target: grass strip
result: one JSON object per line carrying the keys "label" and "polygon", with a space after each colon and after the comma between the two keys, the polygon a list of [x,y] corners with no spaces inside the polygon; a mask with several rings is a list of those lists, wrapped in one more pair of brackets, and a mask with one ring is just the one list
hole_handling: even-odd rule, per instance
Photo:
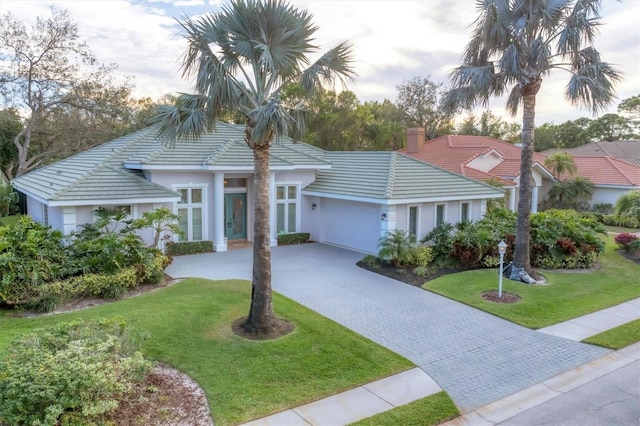
{"label": "grass strip", "polygon": [[78,318],[96,318],[123,317],[139,332],[147,336],[141,347],[147,357],[167,363],[188,374],[202,386],[207,396],[216,425],[236,424],[264,416],[353,388],[412,367],[409,361],[279,294],[273,293],[275,313],[295,324],[295,332],[272,341],[249,341],[234,334],[230,328],[233,321],[247,314],[250,301],[250,283],[242,280],[213,281],[201,279],[189,279],[165,289],[152,293],[71,313],[19,319],[6,312],[0,312],[0,357],[6,356],[10,342],[19,335],[43,326]]}
{"label": "grass strip", "polygon": [[547,279],[547,285],[529,285],[505,279],[503,281],[503,291],[519,295],[521,299],[518,303],[510,304],[495,303],[482,299],[482,293],[498,289],[498,269],[488,269],[469,271],[440,277],[422,286],[426,289],[530,328],[538,329],[613,306],[635,298],[640,297],[640,265],[616,253],[617,247],[612,236],[605,236],[606,252],[599,257],[600,269],[592,272],[567,272],[540,271]]}
{"label": "grass strip", "polygon": [[606,331],[590,337],[582,341],[584,342],[616,350],[620,349],[640,341],[640,319],[638,319]]}
{"label": "grass strip", "polygon": [[398,425],[409,426],[425,426],[436,425],[448,420],[455,418],[459,415],[458,409],[453,402],[445,392],[440,392],[413,402],[376,415],[351,424],[355,426],[394,426]]}

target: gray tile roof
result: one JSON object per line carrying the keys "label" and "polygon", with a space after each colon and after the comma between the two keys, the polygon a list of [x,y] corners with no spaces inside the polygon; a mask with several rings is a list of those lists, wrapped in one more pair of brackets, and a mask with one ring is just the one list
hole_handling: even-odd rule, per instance
{"label": "gray tile roof", "polygon": [[[136,170],[159,168],[183,170],[188,168],[204,170],[215,169],[253,169],[253,154],[244,141],[244,126],[217,123],[215,131],[204,135],[197,141],[178,141],[171,147],[158,139],[156,128],[151,127],[129,134],[48,166],[33,171],[14,180],[13,184],[19,190],[56,205],[89,204],[97,201],[106,202],[116,202],[127,199],[137,199],[151,202],[172,201],[178,198],[178,194],[169,189],[146,180]],[[324,151],[303,143],[295,144],[288,138],[277,138],[271,151],[271,168],[318,168],[329,167]]]}
{"label": "gray tile roof", "polygon": [[640,140],[619,140],[610,142],[593,142],[575,148],[561,149],[556,148],[547,150],[542,153],[548,156],[555,152],[567,152],[576,157],[581,157],[608,156],[640,166]]}
{"label": "gray tile roof", "polygon": [[503,197],[503,191],[490,186],[395,152],[327,152],[327,157],[332,163],[331,169],[320,171],[315,182],[304,188],[304,193],[322,195],[337,195],[341,197],[373,201],[428,200],[435,200]]}

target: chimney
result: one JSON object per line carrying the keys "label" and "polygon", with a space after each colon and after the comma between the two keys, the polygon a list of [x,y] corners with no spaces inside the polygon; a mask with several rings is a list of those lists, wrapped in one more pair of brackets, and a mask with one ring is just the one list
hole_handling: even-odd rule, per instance
{"label": "chimney", "polygon": [[417,153],[422,151],[424,145],[425,137],[425,128],[409,128],[407,131],[407,153]]}

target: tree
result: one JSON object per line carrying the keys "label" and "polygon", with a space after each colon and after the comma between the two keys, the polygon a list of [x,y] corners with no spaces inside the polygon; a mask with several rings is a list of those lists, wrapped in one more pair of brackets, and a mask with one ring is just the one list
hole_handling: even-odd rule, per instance
{"label": "tree", "polygon": [[606,114],[590,122],[588,127],[585,132],[589,141],[612,141],[629,139],[633,139],[637,137],[634,133],[634,125],[631,119],[615,114]]}
{"label": "tree", "polygon": [[623,100],[618,106],[618,112],[622,114],[627,115],[635,122],[637,126],[640,121],[640,94]]}
{"label": "tree", "polygon": [[14,142],[15,137],[19,134],[22,129],[22,124],[18,112],[14,109],[7,109],[5,110],[0,110],[0,182],[4,181],[8,182],[15,166],[17,162],[17,151]]}
{"label": "tree", "polygon": [[14,138],[13,142],[17,151],[15,169],[5,170],[9,178],[21,175],[39,165],[44,157],[51,154],[51,150],[34,152],[31,145],[37,141],[46,146],[61,138],[60,134],[51,135],[45,125],[51,114],[56,111],[72,109],[86,113],[94,113],[102,107],[108,110],[111,100],[120,98],[130,90],[127,84],[116,86],[109,76],[114,67],[98,65],[95,58],[84,43],[79,41],[77,25],[71,20],[69,12],[51,7],[51,18],[43,19],[38,17],[35,24],[29,29],[9,13],[0,17],[0,90],[5,106],[25,112],[22,129]]}
{"label": "tree", "polygon": [[379,239],[379,249],[378,257],[383,260],[388,260],[392,263],[394,267],[399,267],[408,260],[411,251],[417,244],[416,236],[412,232],[395,229]]}
{"label": "tree", "polygon": [[573,105],[588,105],[594,113],[600,111],[614,99],[613,86],[621,77],[617,70],[601,60],[600,54],[593,46],[599,23],[600,0],[569,0],[547,1],[526,0],[514,1],[478,0],[477,5],[479,12],[471,38],[463,55],[463,64],[452,72],[452,88],[445,97],[445,106],[451,109],[456,107],[468,109],[478,104],[486,105],[490,97],[503,95],[511,87],[506,104],[509,112],[513,115],[517,114],[519,105],[523,106],[520,181],[514,264],[537,276],[530,266],[530,218],[532,191],[532,170],[536,96],[542,84],[542,79],[554,69],[567,70],[571,76],[564,95]]}
{"label": "tree", "polygon": [[576,174],[577,167],[573,158],[568,152],[555,152],[545,159],[544,165],[548,169],[553,173],[556,179],[560,180],[561,175],[566,172],[570,175]]}
{"label": "tree", "polygon": [[488,110],[483,112],[478,119],[474,114],[470,113],[458,128],[456,133],[464,135],[486,136],[512,143],[515,143],[520,140],[520,125],[516,123],[509,123],[494,115],[491,111]]}
{"label": "tree", "polygon": [[281,101],[281,90],[289,84],[298,82],[305,93],[312,93],[324,83],[331,83],[337,79],[344,83],[353,75],[350,43],[343,42],[322,55],[310,65],[307,55],[318,49],[311,43],[316,30],[307,11],[298,9],[281,0],[236,0],[224,6],[219,13],[205,15],[195,20],[187,18],[180,22],[186,33],[188,45],[183,64],[184,75],[195,77],[197,94],[180,94],[176,105],[160,107],[159,112],[160,134],[172,141],[181,138],[197,139],[203,132],[214,127],[216,119],[226,111],[240,111],[246,119],[245,140],[253,152],[255,197],[254,210],[253,276],[251,305],[248,317],[242,325],[245,331],[256,334],[272,334],[280,323],[273,313],[271,294],[270,206],[269,193],[269,149],[277,135],[286,135],[290,128],[301,129],[300,108],[290,108]]}
{"label": "tree", "polygon": [[396,86],[398,91],[396,105],[403,113],[406,127],[419,127],[425,129],[425,139],[430,140],[453,132],[452,114],[441,107],[442,95],[444,91],[442,83],[434,83],[429,76],[425,77],[416,76]]}
{"label": "tree", "polygon": [[556,183],[549,191],[545,202],[554,208],[565,209],[577,209],[580,202],[588,202],[592,196],[594,187],[590,180],[586,178],[578,176]]}
{"label": "tree", "polygon": [[615,209],[615,215],[620,218],[635,219],[640,225],[640,191],[636,190],[635,191],[631,191],[619,197],[616,202]]}

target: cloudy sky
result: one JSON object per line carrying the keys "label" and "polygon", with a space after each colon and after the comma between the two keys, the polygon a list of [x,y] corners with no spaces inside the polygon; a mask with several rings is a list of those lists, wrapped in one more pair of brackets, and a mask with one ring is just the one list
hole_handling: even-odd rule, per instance
{"label": "cloudy sky", "polygon": [[[457,65],[470,34],[469,26],[476,16],[474,0],[359,1],[341,0],[307,1],[293,0],[292,3],[311,12],[318,27],[317,43],[323,51],[344,40],[350,40],[354,47],[357,79],[349,85],[361,101],[396,99],[396,85],[415,76],[430,76],[436,82],[446,82],[450,72]],[[118,64],[118,74],[134,77],[134,96],[158,98],[165,94],[191,90],[191,84],[180,77],[180,58],[186,46],[176,19],[186,15],[191,17],[219,10],[221,0],[92,0],[56,1],[0,0],[0,13],[10,12],[26,22],[34,22],[36,16],[49,17],[49,5],[67,9],[78,24],[80,33],[101,62]],[[626,78],[617,88],[618,100],[607,112],[615,112],[618,101],[640,93],[640,0],[603,0],[602,25],[596,44],[605,61],[616,64]],[[563,91],[569,76],[567,72],[557,71],[545,79],[537,101],[537,123],[550,122],[558,123],[584,116],[592,117],[590,111],[573,107],[563,99]],[[503,99],[491,100],[490,109],[497,115],[505,116]]]}

